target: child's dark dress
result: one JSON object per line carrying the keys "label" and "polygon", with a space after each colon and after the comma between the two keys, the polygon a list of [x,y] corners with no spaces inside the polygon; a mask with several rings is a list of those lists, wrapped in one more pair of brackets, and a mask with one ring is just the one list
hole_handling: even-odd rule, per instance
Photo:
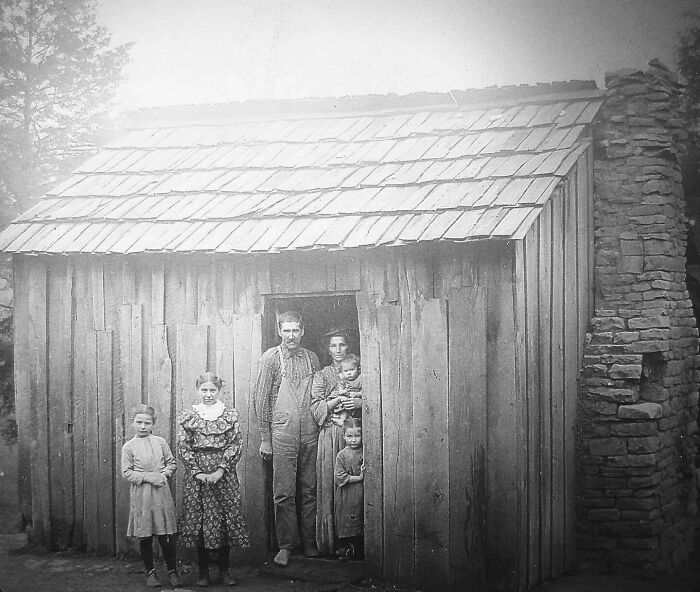
{"label": "child's dark dress", "polygon": [[337,454],[335,469],[335,483],[336,487],[335,502],[336,535],[340,538],[347,538],[363,535],[363,481],[348,483],[348,477],[353,476],[360,476],[363,460],[362,448],[354,450],[349,447],[345,447]]}
{"label": "child's dark dress", "polygon": [[[237,410],[227,408],[216,420],[205,420],[195,411],[184,411],[179,420],[178,451],[186,470],[183,492],[183,505],[180,523],[180,540],[184,547],[196,547],[202,537],[204,548],[218,548],[222,546],[245,547],[249,545],[247,529],[242,511],[240,487],[235,467],[242,453],[242,441]],[[216,484],[205,484],[195,478],[198,473],[208,473],[216,471],[219,466],[225,469],[223,478]]]}

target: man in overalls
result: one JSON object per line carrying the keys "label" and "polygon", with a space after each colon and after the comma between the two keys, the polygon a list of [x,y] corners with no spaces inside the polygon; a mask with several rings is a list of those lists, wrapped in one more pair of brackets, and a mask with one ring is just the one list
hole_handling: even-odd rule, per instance
{"label": "man in overalls", "polygon": [[[305,557],[319,556],[315,541],[316,495],[316,461],[318,441],[318,426],[310,412],[310,402],[312,375],[320,366],[317,355],[301,346],[304,328],[301,316],[295,312],[286,312],[277,317],[277,326],[281,341],[281,345],[268,349],[262,356],[254,397],[254,406],[261,432],[260,454],[264,460],[273,459],[273,497],[277,540],[280,549],[274,560],[277,565],[288,565],[291,550],[301,544]],[[300,495],[300,513],[297,517],[296,492]]]}

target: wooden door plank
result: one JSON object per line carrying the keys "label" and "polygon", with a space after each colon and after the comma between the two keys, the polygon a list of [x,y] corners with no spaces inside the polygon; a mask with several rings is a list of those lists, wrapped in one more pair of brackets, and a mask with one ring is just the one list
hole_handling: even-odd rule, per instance
{"label": "wooden door plank", "polygon": [[564,257],[563,280],[564,288],[563,365],[564,387],[563,416],[563,450],[564,486],[563,498],[564,512],[564,546],[563,567],[565,571],[574,565],[576,555],[575,506],[575,450],[577,395],[577,379],[579,367],[579,333],[578,328],[579,314],[578,284],[580,275],[577,263],[577,214],[578,208],[575,178],[570,175],[567,182],[566,200],[564,204]]}
{"label": "wooden door plank", "polygon": [[93,311],[93,321],[95,330],[105,330],[105,312],[104,281],[102,261],[97,261],[90,264],[91,282],[92,305]]}
{"label": "wooden door plank", "polygon": [[[83,514],[84,518],[85,548],[88,553],[95,554],[98,548],[99,519],[98,514],[98,500],[99,490],[106,485],[99,480],[99,428],[97,362],[97,333],[91,328],[81,333],[76,333],[76,338],[84,350],[84,366],[82,375],[84,390],[85,441],[83,450],[84,466],[82,473],[84,480],[84,499]],[[77,465],[75,475],[79,474]]]}
{"label": "wooden door plank", "polygon": [[[515,346],[515,396],[517,468],[517,535],[518,563],[517,567],[518,579],[516,584],[518,592],[525,592],[528,588],[529,573],[528,568],[533,549],[531,548],[529,487],[530,473],[529,461],[528,402],[527,383],[529,371],[527,349],[527,308],[526,257],[524,240],[514,240],[513,279]],[[531,232],[526,236],[531,236]]]}
{"label": "wooden door plank", "polygon": [[161,325],[165,323],[165,273],[164,264],[161,260],[154,263],[151,269],[151,317],[150,322],[154,325]]}
{"label": "wooden door plank", "polygon": [[423,300],[418,298],[412,310],[412,360],[414,459],[415,525],[415,559],[416,587],[431,589],[443,589],[447,586],[449,570],[449,456],[448,433],[448,371],[447,314],[445,301],[438,299]]}
{"label": "wooden door plank", "polygon": [[540,240],[538,251],[539,276],[538,280],[539,316],[539,342],[538,346],[539,362],[539,388],[540,396],[538,413],[541,420],[539,437],[540,473],[539,495],[540,509],[540,575],[542,580],[550,579],[553,575],[552,568],[552,464],[551,437],[552,433],[551,414],[551,346],[552,300],[551,296],[552,280],[552,209],[551,202],[545,205],[540,220]]}
{"label": "wooden door plank", "polygon": [[49,469],[49,477],[51,481],[51,495],[50,502],[52,533],[52,542],[59,550],[70,547],[75,516],[73,504],[74,492],[72,452],[72,434],[73,422],[71,401],[72,397],[71,379],[73,366],[72,329],[73,269],[69,265],[56,265],[49,270],[48,281],[48,397],[50,409],[49,434],[49,447],[51,458]]}
{"label": "wooden door plank", "polygon": [[116,549],[118,553],[127,552],[132,549],[132,541],[126,538],[129,510],[129,485],[121,476],[121,449],[125,442],[132,437],[130,426],[132,408],[143,402],[142,380],[142,309],[140,305],[125,304],[118,307],[119,333],[119,364],[116,369],[119,378],[120,392],[115,399],[115,474],[116,498],[115,511],[116,533]]}
{"label": "wooden door plank", "polygon": [[362,358],[364,403],[363,408],[363,449],[365,468],[364,492],[365,546],[365,565],[367,574],[381,578],[381,571],[384,564],[383,553],[384,526],[382,516],[383,474],[381,409],[381,394],[380,359],[377,311],[372,297],[359,293],[357,299],[360,340],[360,347]]}
{"label": "wooden door plank", "polygon": [[92,508],[87,508],[86,490],[95,482],[90,479],[86,484],[86,448],[93,448],[93,441],[86,441],[86,429],[91,420],[87,407],[88,390],[88,345],[85,341],[93,334],[92,319],[91,279],[88,268],[77,265],[74,269],[74,294],[72,344],[73,357],[72,380],[73,391],[71,405],[73,443],[72,450],[74,468],[73,473],[73,496],[74,514],[72,546],[81,549],[85,543],[85,509],[92,513]]}
{"label": "wooden door plank", "polygon": [[552,421],[551,431],[552,485],[552,574],[554,578],[564,570],[564,555],[565,499],[564,402],[563,322],[565,317],[563,285],[564,247],[562,234],[563,222],[563,193],[559,190],[552,201],[552,258],[551,347],[551,406],[550,410]]}
{"label": "wooden door plank", "polygon": [[526,237],[524,247],[525,281],[525,300],[526,316],[525,320],[526,342],[525,348],[527,375],[526,383],[528,488],[527,507],[528,525],[528,578],[527,583],[531,586],[541,581],[541,544],[540,527],[542,519],[540,509],[541,441],[540,437],[542,429],[540,380],[540,355],[539,348],[540,338],[539,283],[540,267],[539,263],[540,235],[540,223],[538,219]]}
{"label": "wooden door plank", "polygon": [[267,508],[266,499],[263,493],[265,489],[265,473],[263,464],[259,454],[261,439],[252,399],[258,372],[259,361],[262,354],[262,314],[237,314],[233,316],[231,325],[233,342],[228,344],[228,350],[232,349],[233,357],[227,361],[227,368],[233,362],[235,393],[235,406],[238,412],[243,441],[243,454],[238,466],[244,512],[247,517],[251,540],[250,556],[258,560],[265,560],[267,545]]}
{"label": "wooden door plank", "polygon": [[406,375],[401,373],[400,341],[407,342],[408,334],[401,335],[401,307],[394,304],[385,304],[378,307],[378,324],[382,426],[382,457],[391,461],[383,464],[383,492],[382,511],[384,523],[383,549],[384,577],[387,581],[399,581],[407,568],[413,569],[413,546],[404,544],[406,534],[413,531],[413,514],[405,510],[413,505],[413,471],[407,470],[406,455],[410,453],[412,465],[412,436],[404,427],[411,424],[405,420],[406,410],[412,412],[412,406],[400,404],[410,400],[410,380],[407,398],[405,385],[401,391],[402,382],[406,380]]}
{"label": "wooden door plank", "polygon": [[97,502],[98,530],[96,552],[101,555],[112,555],[115,551],[115,464],[114,437],[113,374],[113,360],[112,331],[96,331],[96,358],[98,433],[98,454],[99,460],[97,476],[98,490]]}
{"label": "wooden door plank", "polygon": [[[450,588],[456,590],[462,588],[482,590],[486,582],[485,567],[486,563],[487,445],[486,422],[487,413],[486,308],[487,288],[477,282],[472,285],[451,290],[448,297],[450,389],[448,407],[448,426],[450,473]],[[477,273],[469,273],[469,277],[478,277]]]}
{"label": "wooden door plank", "polygon": [[156,409],[157,420],[154,432],[164,438],[173,450],[175,446],[174,428],[173,424],[172,363],[168,349],[168,329],[166,325],[156,325],[150,325],[150,350],[148,358],[148,363],[150,367],[147,394],[147,403]]}
{"label": "wooden door plank", "polygon": [[31,542],[51,548],[51,518],[50,499],[51,481],[49,477],[50,462],[48,428],[48,409],[47,342],[48,335],[47,314],[48,272],[44,263],[34,261],[28,264],[27,275],[28,321],[28,339],[30,355],[28,359],[29,385],[29,404],[31,475],[32,501],[32,527],[30,538]]}
{"label": "wooden door plank", "polygon": [[515,590],[518,579],[518,506],[517,473],[518,469],[515,355],[514,308],[512,253],[508,250],[502,250],[490,259],[487,317],[487,374],[488,394],[487,433],[488,449],[489,499],[487,507],[488,524],[487,574],[490,588]]}
{"label": "wooden door plank", "polygon": [[219,312],[219,322],[216,328],[216,360],[215,364],[217,376],[223,381],[223,387],[221,395],[221,399],[227,405],[236,406],[234,383],[234,330],[232,326],[233,320],[233,312],[229,310]]}
{"label": "wooden door plank", "polygon": [[197,322],[201,325],[208,325],[209,329],[207,350],[208,354],[208,370],[214,372],[218,372],[216,365],[216,356],[217,309],[216,268],[212,263],[211,265],[200,267],[197,279],[197,293],[198,303]]}
{"label": "wooden door plank", "polygon": [[[13,256],[13,302],[14,342],[13,359],[18,362],[13,364],[15,400],[15,412],[18,434],[18,491],[23,524],[31,524],[32,518],[31,447],[32,437],[32,421],[30,373],[29,367],[32,360],[32,350],[30,346],[31,329],[30,324],[30,301],[29,282],[30,278],[29,267],[21,256]],[[37,347],[37,344],[32,344],[32,348]]]}
{"label": "wooden door plank", "polygon": [[[207,326],[180,323],[176,325],[175,345],[175,410],[176,424],[183,411],[200,402],[195,388],[196,378],[207,370],[207,350],[208,328]],[[185,472],[182,462],[178,458],[178,467],[175,481],[176,505],[178,509],[182,509],[182,502],[183,480]],[[179,431],[179,425],[175,426]]]}

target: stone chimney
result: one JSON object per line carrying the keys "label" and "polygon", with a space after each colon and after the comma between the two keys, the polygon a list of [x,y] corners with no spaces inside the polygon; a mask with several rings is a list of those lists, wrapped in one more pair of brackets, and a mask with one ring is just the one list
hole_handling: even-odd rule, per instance
{"label": "stone chimney", "polygon": [[579,389],[577,511],[579,561],[584,565],[606,570],[666,573],[686,560],[693,546],[696,505],[694,458],[698,395],[698,333],[686,285],[685,266],[686,220],[680,168],[685,139],[680,112],[680,90],[676,75],[654,59],[646,71],[624,70],[606,75],[607,96],[594,131],[595,311],[586,343]]}

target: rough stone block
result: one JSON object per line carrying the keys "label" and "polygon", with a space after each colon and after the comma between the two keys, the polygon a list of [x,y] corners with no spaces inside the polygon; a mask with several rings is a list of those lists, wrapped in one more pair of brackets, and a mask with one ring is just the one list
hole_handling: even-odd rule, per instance
{"label": "rough stone block", "polygon": [[622,419],[641,419],[644,420],[662,418],[663,412],[662,406],[657,403],[646,402],[630,405],[621,405],[618,409],[618,417]]}
{"label": "rough stone block", "polygon": [[657,452],[660,446],[660,439],[657,437],[648,437],[646,438],[630,438],[627,443],[628,451],[633,454]]}
{"label": "rough stone block", "polygon": [[587,516],[588,520],[595,522],[606,522],[617,521],[620,517],[621,511],[615,508],[605,509],[593,509],[588,511]]}
{"label": "rough stone block", "polygon": [[591,322],[592,330],[598,333],[615,330],[624,329],[625,327],[625,320],[618,317],[602,317],[598,316],[593,318]]}
{"label": "rough stone block", "polygon": [[618,388],[603,386],[588,389],[589,394],[602,397],[611,401],[624,404],[625,403],[635,403],[639,398],[639,391],[637,390],[625,388]]}
{"label": "rough stone block", "polygon": [[630,343],[639,340],[640,336],[640,333],[636,331],[622,331],[614,333],[613,338],[613,343]]}
{"label": "rough stone block", "polygon": [[626,449],[624,440],[617,438],[606,438],[604,439],[592,439],[588,441],[590,454],[598,456],[614,456],[626,453]]}
{"label": "rough stone block", "polygon": [[632,318],[628,320],[628,326],[630,330],[660,328],[666,328],[670,327],[670,318],[667,316],[646,316],[644,317]]}
{"label": "rough stone block", "polygon": [[639,379],[641,376],[642,368],[642,364],[613,364],[609,371],[610,378],[621,379]]}
{"label": "rough stone block", "polygon": [[622,256],[618,261],[617,268],[619,273],[631,273],[635,274],[641,272],[643,268],[643,264],[644,260],[641,256]]}

